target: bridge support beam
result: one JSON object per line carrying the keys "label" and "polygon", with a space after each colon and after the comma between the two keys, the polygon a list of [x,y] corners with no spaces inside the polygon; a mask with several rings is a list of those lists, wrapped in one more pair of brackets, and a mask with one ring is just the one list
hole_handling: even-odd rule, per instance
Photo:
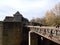
{"label": "bridge support beam", "polygon": [[31,32],[33,33],[29,32],[29,45],[38,45],[38,37],[35,33]]}
{"label": "bridge support beam", "polygon": [[29,40],[29,41],[28,45],[31,45],[31,42],[30,31],[28,36]]}

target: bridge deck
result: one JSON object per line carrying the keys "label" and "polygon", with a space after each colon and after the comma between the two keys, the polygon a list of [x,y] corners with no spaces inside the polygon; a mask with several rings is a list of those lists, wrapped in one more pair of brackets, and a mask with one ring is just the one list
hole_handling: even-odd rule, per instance
{"label": "bridge deck", "polygon": [[35,33],[48,39],[58,44],[60,44],[60,29],[59,28],[51,27],[45,27],[33,26],[26,26],[30,28],[30,32],[34,32]]}

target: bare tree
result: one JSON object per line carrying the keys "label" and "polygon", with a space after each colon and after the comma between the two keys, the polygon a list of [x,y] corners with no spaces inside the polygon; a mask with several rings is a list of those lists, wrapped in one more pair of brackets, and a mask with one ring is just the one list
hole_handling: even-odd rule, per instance
{"label": "bare tree", "polygon": [[51,10],[46,12],[46,22],[47,24],[55,26],[55,25],[60,24],[60,3],[58,4]]}

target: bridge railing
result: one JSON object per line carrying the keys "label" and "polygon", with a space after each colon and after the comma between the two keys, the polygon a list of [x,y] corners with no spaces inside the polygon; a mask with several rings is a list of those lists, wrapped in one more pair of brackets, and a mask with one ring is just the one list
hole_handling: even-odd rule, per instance
{"label": "bridge railing", "polygon": [[56,38],[56,39],[60,40],[60,29],[58,28],[47,27],[43,27],[35,26],[29,26],[31,31],[36,32],[40,34],[47,35],[47,36]]}

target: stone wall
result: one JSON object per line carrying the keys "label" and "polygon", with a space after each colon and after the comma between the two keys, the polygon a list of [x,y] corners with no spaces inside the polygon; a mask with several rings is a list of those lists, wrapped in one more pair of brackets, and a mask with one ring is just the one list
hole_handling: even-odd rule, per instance
{"label": "stone wall", "polygon": [[2,36],[3,26],[2,21],[0,21],[0,45],[2,45]]}
{"label": "stone wall", "polygon": [[20,22],[3,22],[3,45],[20,45],[22,41],[23,37],[22,30],[22,23]]}
{"label": "stone wall", "polygon": [[22,23],[23,22],[2,22],[4,21],[0,22],[0,45],[28,45],[28,38],[29,28],[24,26]]}

